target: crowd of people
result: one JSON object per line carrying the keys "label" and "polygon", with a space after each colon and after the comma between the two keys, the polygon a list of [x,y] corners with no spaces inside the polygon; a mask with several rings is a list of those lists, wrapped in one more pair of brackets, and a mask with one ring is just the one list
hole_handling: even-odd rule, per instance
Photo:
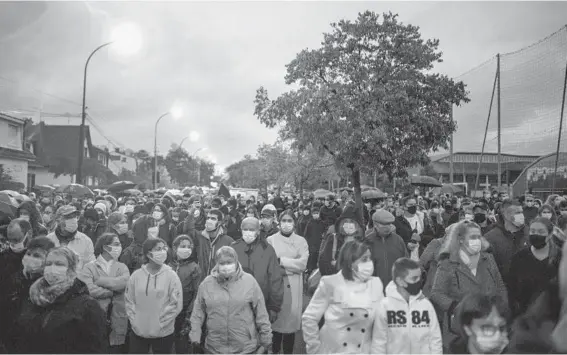
{"label": "crowd of people", "polygon": [[249,198],[207,194],[194,190],[182,196],[154,195],[115,197],[30,196],[29,200],[20,204],[14,216],[0,214],[0,353],[180,353],[239,354],[294,353],[295,335],[301,329],[308,353],[438,354],[558,353],[567,351],[567,302],[567,260],[561,260],[567,232],[567,195],[550,195],[544,203],[528,193],[514,200],[505,193],[486,192],[482,199],[425,193],[400,194],[367,201],[358,209],[350,192],[320,197],[281,196],[279,192]]}

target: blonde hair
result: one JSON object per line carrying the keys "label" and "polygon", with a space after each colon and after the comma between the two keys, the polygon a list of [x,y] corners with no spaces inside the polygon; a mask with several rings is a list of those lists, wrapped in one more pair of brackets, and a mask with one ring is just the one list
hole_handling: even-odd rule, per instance
{"label": "blonde hair", "polygon": [[68,265],[68,274],[74,276],[76,275],[77,267],[79,263],[79,258],[77,254],[72,250],[67,247],[63,246],[61,246],[53,249],[49,251],[48,255],[53,254],[61,255],[62,256],[66,258]]}
{"label": "blonde hair", "polygon": [[[460,222],[459,222],[452,225],[446,229],[448,233],[441,247],[438,255],[440,259],[447,258],[451,260],[459,260],[459,252],[463,241],[468,231],[472,229],[478,229],[480,235],[481,233],[481,227],[475,222],[465,220]],[[490,245],[484,237],[481,237],[482,245],[482,251],[487,250]]]}

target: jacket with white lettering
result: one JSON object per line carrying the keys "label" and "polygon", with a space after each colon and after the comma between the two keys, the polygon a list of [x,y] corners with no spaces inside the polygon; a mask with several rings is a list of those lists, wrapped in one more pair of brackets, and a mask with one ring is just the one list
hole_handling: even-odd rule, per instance
{"label": "jacket with white lettering", "polygon": [[437,316],[432,304],[421,292],[416,296],[410,296],[409,303],[402,297],[392,280],[385,289],[386,296],[376,311],[371,350],[372,354],[443,354],[441,332]]}

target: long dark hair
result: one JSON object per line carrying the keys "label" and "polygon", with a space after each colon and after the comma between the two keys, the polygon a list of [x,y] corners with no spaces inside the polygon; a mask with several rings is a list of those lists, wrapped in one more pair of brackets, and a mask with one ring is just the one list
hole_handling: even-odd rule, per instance
{"label": "long dark hair", "polygon": [[34,202],[30,201],[25,201],[18,207],[17,212],[19,218],[21,210],[25,210],[29,213],[30,217],[30,223],[32,227],[34,237],[38,236],[40,232],[41,226],[40,220],[41,221],[39,212]]}

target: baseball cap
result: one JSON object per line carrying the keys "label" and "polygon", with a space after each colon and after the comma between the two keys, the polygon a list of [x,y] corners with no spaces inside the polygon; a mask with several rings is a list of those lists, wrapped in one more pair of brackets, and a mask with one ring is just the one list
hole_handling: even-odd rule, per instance
{"label": "baseball cap", "polygon": [[57,210],[56,215],[58,217],[73,217],[79,214],[75,206],[69,205],[63,205],[65,206],[62,206]]}

